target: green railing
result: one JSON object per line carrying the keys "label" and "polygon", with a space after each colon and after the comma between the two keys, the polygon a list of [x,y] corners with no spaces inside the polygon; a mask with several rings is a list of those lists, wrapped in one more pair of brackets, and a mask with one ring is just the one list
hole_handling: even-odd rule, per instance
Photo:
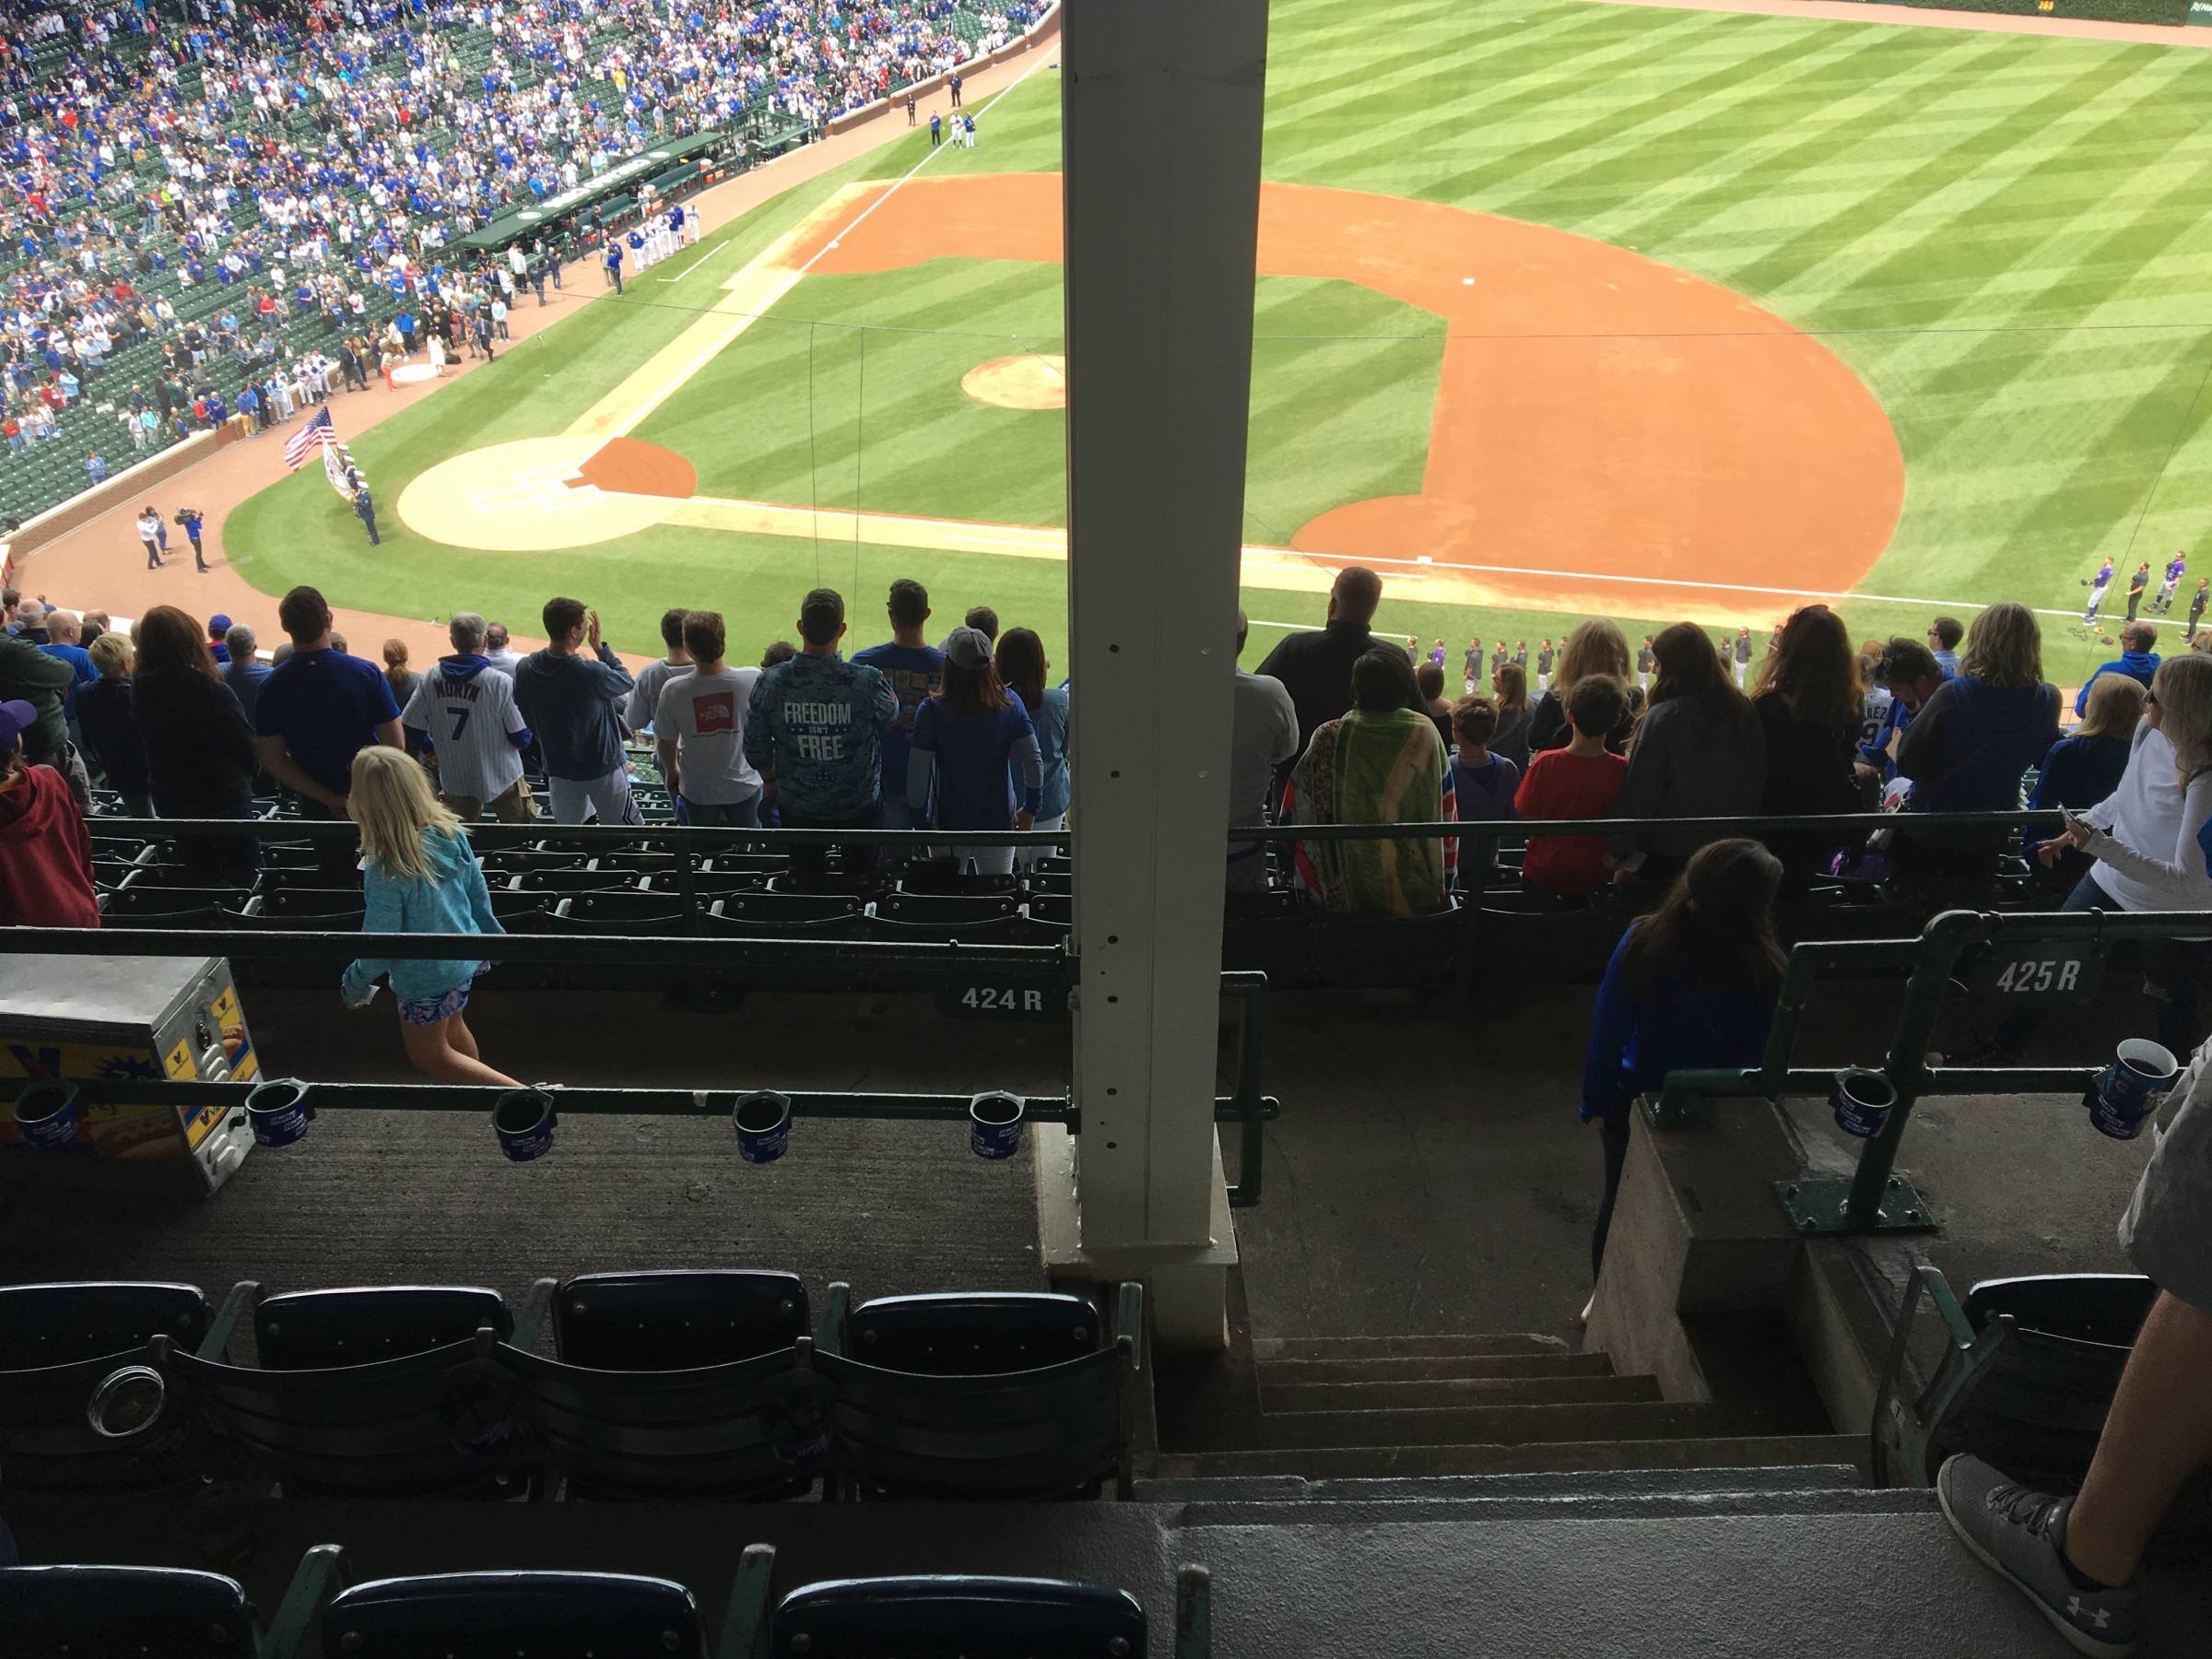
{"label": "green railing", "polygon": [[1660,1097],[1646,1103],[1647,1122],[1661,1129],[1695,1126],[1710,1098],[1832,1096],[1845,1074],[1860,1067],[1804,1068],[1790,1064],[1814,985],[1824,970],[1906,974],[1906,995],[1879,1072],[1896,1096],[1878,1132],[1865,1140],[1850,1180],[1807,1178],[1778,1183],[1778,1196],[1799,1232],[1813,1234],[1926,1229],[1935,1225],[1924,1202],[1894,1166],[1916,1102],[1930,1096],[2072,1094],[2088,1104],[2106,1065],[2041,1067],[1944,1066],[1928,1065],[1929,1048],[1946,1000],[1978,952],[1975,972],[1986,995],[2019,1007],[2084,1002],[2094,994],[2112,944],[2173,937],[2206,929],[2201,912],[1989,913],[1955,909],[1934,917],[1917,938],[1803,943],[1792,950],[1766,1052],[1759,1068],[1681,1071],[1669,1076]]}

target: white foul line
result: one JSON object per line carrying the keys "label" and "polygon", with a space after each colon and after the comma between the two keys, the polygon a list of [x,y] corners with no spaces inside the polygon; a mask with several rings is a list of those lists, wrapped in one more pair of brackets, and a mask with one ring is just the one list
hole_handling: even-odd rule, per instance
{"label": "white foul line", "polygon": [[[1606,582],[1650,587],[1674,587],[1738,594],[1764,594],[1788,598],[1853,601],[1979,611],[1994,602],[1942,599],[1881,594],[1857,590],[1841,591],[1720,582],[1683,577],[1593,572],[1442,560],[1431,558],[1400,559],[1379,556],[1304,553],[1297,549],[1269,549],[1305,558],[1322,558],[1347,563],[1417,566],[1431,571],[1453,571],[1534,577],[1559,581]],[[2082,613],[2062,607],[2030,607],[2037,616],[2079,617]]]}
{"label": "white foul line", "polygon": [[[798,269],[797,275],[805,275],[823,255],[838,247],[843,237],[853,230],[939,154],[955,147],[951,143],[931,147],[919,161],[833,237]],[[980,112],[986,112],[1040,69],[1050,65],[1041,61],[1033,64],[982,106]],[[703,253],[680,274],[662,280],[668,283],[680,282],[708,256]]]}

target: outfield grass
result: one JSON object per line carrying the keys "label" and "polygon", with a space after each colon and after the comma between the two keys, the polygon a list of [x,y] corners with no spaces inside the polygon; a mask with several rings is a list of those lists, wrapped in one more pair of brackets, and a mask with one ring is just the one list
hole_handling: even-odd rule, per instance
{"label": "outfield grass", "polygon": [[[2204,394],[2211,365],[2212,54],[2152,46],[1528,0],[1274,0],[1265,167],[1268,177],[1453,203],[1613,241],[1728,286],[1825,339],[1879,395],[1903,447],[1908,491],[1897,534],[1864,589],[1910,603],[1855,599],[1843,608],[1856,633],[1920,632],[1932,603],[2019,598],[2042,608],[2070,606],[2099,558],[2162,559],[2199,535],[2212,464]],[[1002,350],[982,335],[1048,351],[1057,330],[1057,272],[948,258],[904,274],[809,278],[641,431],[692,454],[712,490],[1031,522],[1058,521],[1059,439],[1053,417],[980,409],[959,397],[959,373]],[[683,532],[653,533],[597,549],[528,557],[455,552],[399,531],[375,557],[322,483],[296,477],[242,507],[225,535],[271,592],[311,574],[342,603],[436,617],[463,602],[524,618],[557,588],[592,595],[629,640],[670,599],[719,606],[746,648],[786,631],[797,593],[817,579],[848,580],[865,595],[895,572],[930,580],[943,612],[987,596],[1061,645],[1065,600],[1057,566]],[[1260,291],[1250,535],[1277,541],[1324,505],[1406,488],[1419,474],[1436,324],[1344,285],[1265,283]],[[927,145],[919,135],[760,209],[680,286],[654,276],[371,433],[357,448],[388,504],[407,477],[458,447],[557,429],[645,353],[675,334],[725,276],[847,178],[901,174]],[[1058,164],[1057,76],[1044,71],[981,118],[982,147],[940,154],[935,171],[1050,170]],[[1426,638],[1558,635],[1573,617],[1407,604],[1393,592],[1381,625]],[[2049,669],[2070,679],[2103,652],[2050,617]],[[1244,596],[1255,619],[1310,623],[1314,602],[1259,590]],[[792,389],[808,381],[798,340],[812,351],[816,419],[806,421]],[[1778,547],[1774,582],[1799,579]],[[1621,618],[1637,634],[1674,618]]]}

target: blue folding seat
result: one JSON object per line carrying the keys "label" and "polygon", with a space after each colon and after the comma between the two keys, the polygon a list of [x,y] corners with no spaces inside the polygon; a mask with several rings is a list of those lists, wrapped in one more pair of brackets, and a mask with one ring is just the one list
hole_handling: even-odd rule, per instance
{"label": "blue folding seat", "polygon": [[53,1565],[0,1568],[0,1650],[10,1659],[291,1659],[339,1567],[342,1553],[333,1545],[309,1550],[265,1631],[260,1629],[241,1586],[228,1577],[203,1571],[144,1566]]}
{"label": "blue folding seat", "polygon": [[807,1297],[796,1276],[768,1271],[702,1270],[579,1276],[555,1292],[556,1360],[507,1347],[498,1353],[520,1390],[536,1449],[569,1483],[569,1496],[588,1499],[764,1499],[794,1496],[811,1488],[826,1449],[826,1386],[812,1370]]}
{"label": "blue folding seat", "polygon": [[498,1292],[470,1288],[395,1287],[302,1292],[267,1299],[255,1309],[255,1332],[262,1365],[251,1369],[157,1345],[157,1368],[170,1388],[169,1409],[197,1412],[244,1453],[254,1467],[293,1495],[512,1497],[529,1488],[520,1417],[512,1383],[490,1354],[516,1325]]}
{"label": "blue folding seat", "polygon": [[95,1397],[104,1379],[148,1361],[157,1337],[195,1347],[209,1330],[209,1308],[199,1288],[182,1284],[95,1281],[0,1287],[0,1473],[10,1488],[72,1493],[129,1491],[170,1486],[196,1478],[203,1447],[190,1422],[168,1424],[156,1433],[139,1418],[146,1393],[112,1392],[97,1425],[94,1420]]}
{"label": "blue folding seat", "polygon": [[813,1363],[831,1386],[831,1453],[842,1488],[852,1494],[959,1499],[1041,1499],[1095,1495],[1109,1479],[1126,1491],[1131,1385],[1142,1361],[1142,1294],[1138,1285],[1123,1285],[1117,1331],[1104,1342],[1098,1310],[1081,1297],[1032,1292],[881,1298],[843,1314],[844,1287],[835,1287],[823,1351]]}
{"label": "blue folding seat", "polygon": [[333,1598],[321,1619],[324,1659],[455,1659],[462,1655],[525,1654],[531,1659],[710,1659],[700,1611],[688,1590],[670,1581],[638,1576],[573,1571],[487,1571],[371,1581],[347,1589]]}
{"label": "blue folding seat", "polygon": [[[1139,1599],[1124,1588],[1066,1579],[947,1574],[834,1580],[806,1584],[776,1600],[774,1549],[756,1544],[744,1551],[721,1642],[724,1659],[799,1654],[817,1659],[1146,1659],[1150,1651],[1147,1615]],[[1210,1580],[1205,1568],[1185,1565],[1177,1574],[1173,1659],[1207,1659],[1210,1653]]]}

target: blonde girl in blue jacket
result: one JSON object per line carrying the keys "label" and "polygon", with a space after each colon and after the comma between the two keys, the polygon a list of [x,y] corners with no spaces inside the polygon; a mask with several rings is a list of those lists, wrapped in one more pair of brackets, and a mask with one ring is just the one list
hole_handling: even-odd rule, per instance
{"label": "blonde girl in blue jacket", "polygon": [[[436,803],[425,771],[403,749],[373,745],[356,753],[351,769],[347,812],[359,830],[365,897],[365,933],[500,934],[481,868],[458,818]],[[345,972],[341,995],[350,1007],[365,1007],[373,997],[377,976],[386,975],[398,1006],[405,1052],[417,1069],[439,1082],[516,1086],[516,1080],[483,1064],[464,1014],[474,980],[490,967],[486,961],[357,959]]]}

